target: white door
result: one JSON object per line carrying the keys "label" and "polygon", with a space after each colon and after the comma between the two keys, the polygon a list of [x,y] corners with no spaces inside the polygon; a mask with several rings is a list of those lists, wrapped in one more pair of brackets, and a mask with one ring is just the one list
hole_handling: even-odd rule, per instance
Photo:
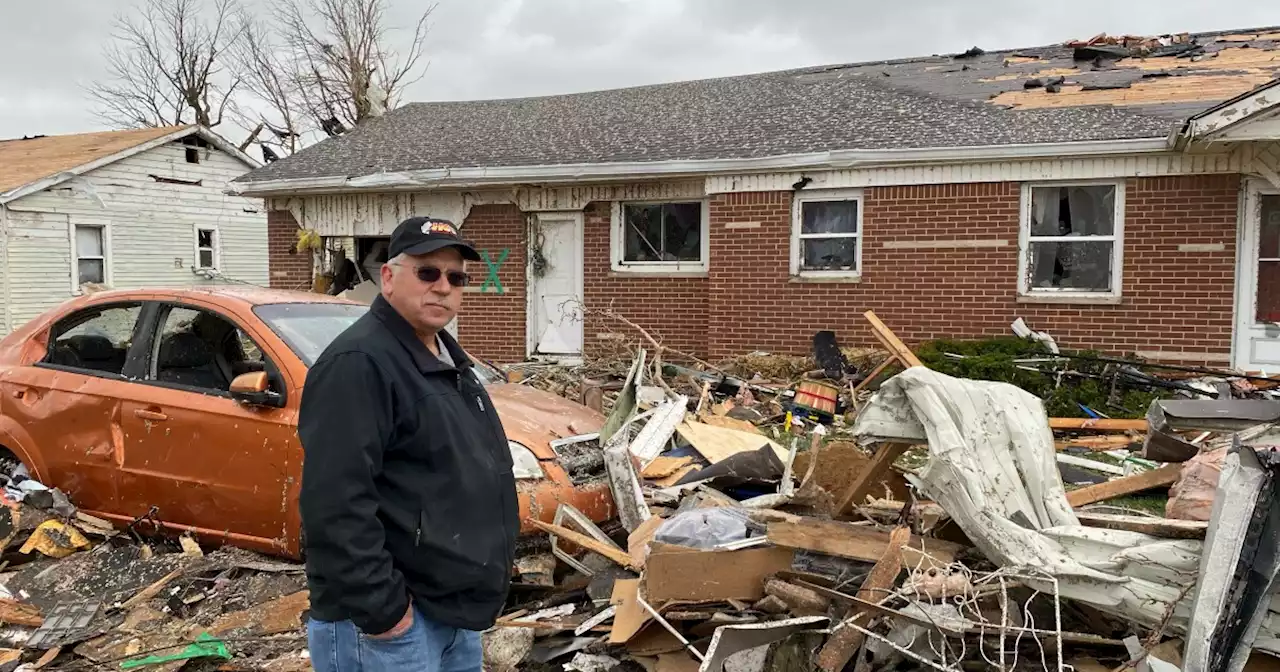
{"label": "white door", "polygon": [[1280,191],[1253,183],[1246,191],[1237,277],[1236,320],[1234,358],[1236,367],[1248,371],[1265,371],[1267,375],[1280,374]]}
{"label": "white door", "polygon": [[529,354],[535,356],[580,357],[583,351],[584,335],[583,294],[583,216],[581,212],[539,213],[530,236],[530,260],[535,259],[535,250],[540,250],[545,264],[528,264],[528,340]]}

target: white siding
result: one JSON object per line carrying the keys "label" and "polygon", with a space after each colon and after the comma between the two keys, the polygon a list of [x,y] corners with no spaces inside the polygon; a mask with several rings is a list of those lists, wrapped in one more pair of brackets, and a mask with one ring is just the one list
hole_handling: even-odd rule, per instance
{"label": "white siding", "polygon": [[9,299],[7,307],[12,319],[8,327],[15,328],[68,298],[70,294],[71,251],[67,215],[9,211],[8,216],[8,244],[6,251]]}
{"label": "white siding", "polygon": [[[197,226],[217,228],[221,255],[220,271],[228,280],[267,286],[269,279],[265,212],[260,201],[224,194],[231,180],[247,172],[250,167],[216,148],[201,148],[199,164],[187,163],[184,145],[169,143],[99,168],[79,178],[9,203],[10,249],[10,293],[14,307],[13,328],[32,316],[35,305],[50,306],[71,296],[71,228],[78,223],[109,225],[108,280],[113,288],[192,286],[220,282],[195,275]],[[200,185],[161,183],[151,176],[187,181],[200,181]],[[35,285],[19,289],[20,279]],[[30,246],[38,239],[39,250]]]}
{"label": "white siding", "polygon": [[897,166],[713,176],[706,178],[706,194],[720,193],[791,190],[793,185],[803,177],[812,178],[809,189],[846,188],[987,182],[1018,182],[1044,180],[1070,180],[1147,177],[1213,173],[1240,173],[1245,165],[1241,152],[1206,154],[1169,153],[1156,155],[1101,157],[1082,159],[1043,159],[1015,161]]}

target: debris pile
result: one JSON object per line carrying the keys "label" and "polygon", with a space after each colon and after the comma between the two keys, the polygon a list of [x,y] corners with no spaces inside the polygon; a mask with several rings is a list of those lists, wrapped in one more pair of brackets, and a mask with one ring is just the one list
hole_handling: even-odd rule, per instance
{"label": "debris pile", "polygon": [[[1280,621],[1270,607],[1280,559],[1280,506],[1279,401],[1237,398],[1247,387],[1184,380],[1183,399],[1153,401],[1147,419],[1050,418],[1041,398],[1010,383],[956,378],[931,369],[869,312],[867,318],[886,355],[853,365],[826,334],[814,340],[821,378],[795,360],[757,378],[741,369],[709,372],[658,364],[643,350],[632,363],[599,436],[618,523],[599,527],[564,503],[552,523],[534,522],[548,537],[551,558],[516,579],[509,610],[485,636],[486,669],[609,670],[766,670],[1011,669],[1148,668],[1238,671],[1280,651]],[[1169,517],[1118,506],[1129,495],[1170,490]],[[858,387],[869,380],[881,384],[869,398]],[[1077,488],[1073,472],[1089,473],[1091,484]],[[832,381],[835,395],[806,383]],[[773,383],[790,376],[797,381],[788,388]],[[883,371],[903,370],[882,383]]]}
{"label": "debris pile", "polygon": [[174,671],[191,661],[216,661],[219,670],[269,670],[273,672],[302,672],[310,669],[303,626],[309,605],[302,565],[268,559],[243,550],[224,548],[206,554],[194,537],[155,529],[148,516],[119,527],[75,509],[63,493],[32,480],[19,467],[0,500],[0,670],[35,670],[138,669]]}

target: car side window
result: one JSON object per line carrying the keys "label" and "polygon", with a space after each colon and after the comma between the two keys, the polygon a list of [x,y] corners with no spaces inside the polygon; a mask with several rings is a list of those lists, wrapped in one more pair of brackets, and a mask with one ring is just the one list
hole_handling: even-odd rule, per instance
{"label": "car side window", "polygon": [[123,375],[128,352],[133,342],[138,319],[141,313],[141,305],[131,304],[88,308],[61,320],[53,329],[50,349],[45,361],[50,364],[106,374]]}
{"label": "car side window", "polygon": [[228,394],[232,380],[241,374],[267,370],[265,356],[253,340],[236,325],[221,316],[211,312],[193,308],[173,306],[165,314],[154,344],[148,378],[155,381]]}

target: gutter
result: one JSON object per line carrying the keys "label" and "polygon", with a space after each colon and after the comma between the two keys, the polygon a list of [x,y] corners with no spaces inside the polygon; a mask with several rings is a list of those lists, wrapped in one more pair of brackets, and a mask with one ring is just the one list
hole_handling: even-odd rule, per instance
{"label": "gutter", "polygon": [[890,150],[844,150],[740,159],[725,159],[563,164],[439,169],[376,173],[352,177],[342,176],[233,182],[228,193],[254,197],[312,192],[380,191],[402,189],[493,186],[529,183],[540,184],[704,176],[708,175],[826,169],[840,169],[940,163],[954,163],[1149,154],[1171,151],[1172,143],[1168,137],[1125,140]]}

